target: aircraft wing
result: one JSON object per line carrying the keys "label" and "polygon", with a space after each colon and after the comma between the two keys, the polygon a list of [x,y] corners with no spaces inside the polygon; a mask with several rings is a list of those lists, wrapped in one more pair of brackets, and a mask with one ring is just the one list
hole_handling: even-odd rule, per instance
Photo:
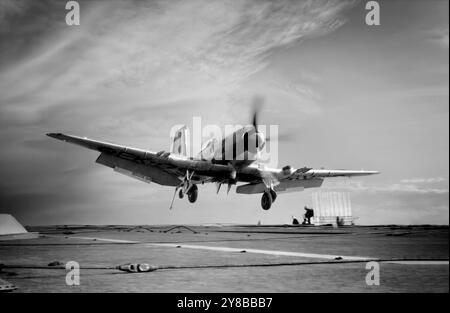
{"label": "aircraft wing", "polygon": [[256,178],[248,184],[239,186],[236,189],[237,193],[249,194],[260,193],[264,192],[269,187],[273,188],[278,193],[283,193],[301,191],[308,188],[316,188],[322,185],[324,178],[331,177],[342,177],[363,176],[377,174],[380,172],[376,171],[352,170],[337,170],[315,169],[304,167],[295,170],[290,168],[285,171],[281,170],[258,170],[258,175],[252,175]]}
{"label": "aircraft wing", "polygon": [[154,182],[162,185],[173,186],[178,186],[188,170],[195,175],[191,178],[196,182],[217,181],[228,179],[232,174],[232,170],[228,166],[216,164],[201,160],[195,160],[183,157],[177,156],[165,151],[154,152],[85,138],[59,133],[49,133],[48,136],[63,141],[81,146],[101,153],[96,162],[112,168],[118,172],[146,182]]}
{"label": "aircraft wing", "polygon": [[[103,153],[118,154],[124,152],[128,149],[127,147],[111,143],[93,140],[85,137],[80,137],[71,135],[67,135],[60,133],[48,133],[47,136],[63,141],[81,146],[89,149],[98,151]],[[136,154],[147,152],[143,150],[136,151],[140,149],[131,149],[135,150]]]}
{"label": "aircraft wing", "polygon": [[301,171],[301,169],[293,173],[290,177],[302,177],[306,179],[316,177],[320,178],[333,177],[343,177],[364,176],[377,174],[380,172],[376,171],[356,170],[346,170],[340,169],[336,170],[320,169],[309,169],[306,171]]}

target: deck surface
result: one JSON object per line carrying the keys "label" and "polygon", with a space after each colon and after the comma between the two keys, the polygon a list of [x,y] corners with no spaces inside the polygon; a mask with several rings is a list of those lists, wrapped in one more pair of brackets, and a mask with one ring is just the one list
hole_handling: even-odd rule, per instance
{"label": "deck surface", "polygon": [[[263,226],[211,225],[211,226],[57,226],[28,228],[41,234],[38,239],[0,241],[0,263],[4,264],[0,278],[19,287],[14,292],[449,292],[449,269],[448,262],[449,232],[447,226],[355,226],[335,229],[331,227]],[[156,271],[145,273],[127,273],[118,270],[114,267],[125,263],[146,263],[159,267]],[[80,263],[80,286],[69,286],[65,283],[67,271],[64,266],[69,260]],[[380,285],[367,286],[366,281],[366,263],[374,260],[380,264]],[[56,260],[60,265],[48,266]]]}

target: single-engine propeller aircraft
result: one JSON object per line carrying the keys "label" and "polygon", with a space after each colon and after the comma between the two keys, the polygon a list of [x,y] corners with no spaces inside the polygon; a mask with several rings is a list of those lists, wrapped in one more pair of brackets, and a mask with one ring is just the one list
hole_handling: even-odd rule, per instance
{"label": "single-engine propeller aircraft", "polygon": [[[178,130],[175,135],[170,152],[163,151],[155,152],[59,133],[49,133],[48,136],[100,152],[97,163],[110,167],[116,171],[148,183],[153,182],[161,185],[176,187],[170,207],[171,209],[177,192],[181,200],[186,194],[189,202],[194,203],[198,196],[198,184],[211,183],[216,183],[218,193],[222,184],[227,184],[229,193],[232,185],[243,183],[236,187],[236,192],[242,194],[262,194],[261,205],[264,210],[270,209],[278,193],[301,191],[307,188],[313,188],[322,186],[324,178],[331,177],[347,177],[377,174],[377,171],[315,169],[307,167],[296,169],[290,166],[285,166],[280,169],[273,169],[260,166],[257,159],[258,154],[266,144],[266,138],[258,129],[257,119],[258,111],[254,110],[252,125],[247,126],[239,129],[223,139],[220,148],[213,150],[209,141],[201,152],[208,150],[208,157],[205,158],[205,153],[201,153],[199,157],[187,157],[186,152],[186,144],[185,127]],[[226,151],[232,151],[232,158],[225,157]]]}

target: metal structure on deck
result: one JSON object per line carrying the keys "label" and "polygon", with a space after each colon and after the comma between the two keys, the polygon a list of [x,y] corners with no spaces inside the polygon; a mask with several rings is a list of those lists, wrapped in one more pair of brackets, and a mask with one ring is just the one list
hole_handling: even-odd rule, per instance
{"label": "metal structure on deck", "polygon": [[313,224],[316,225],[336,224],[340,226],[347,225],[353,225],[355,219],[352,214],[351,200],[349,192],[338,192],[335,191],[331,192],[316,192],[312,194],[312,200],[314,212],[314,216],[312,219]]}

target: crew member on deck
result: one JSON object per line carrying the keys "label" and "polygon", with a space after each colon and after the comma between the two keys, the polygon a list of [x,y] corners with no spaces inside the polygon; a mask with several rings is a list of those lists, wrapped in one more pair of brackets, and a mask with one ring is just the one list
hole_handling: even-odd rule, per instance
{"label": "crew member on deck", "polygon": [[305,212],[304,216],[304,220],[302,224],[306,224],[311,225],[311,219],[314,215],[314,210],[309,208],[306,205],[304,208],[306,212]]}

